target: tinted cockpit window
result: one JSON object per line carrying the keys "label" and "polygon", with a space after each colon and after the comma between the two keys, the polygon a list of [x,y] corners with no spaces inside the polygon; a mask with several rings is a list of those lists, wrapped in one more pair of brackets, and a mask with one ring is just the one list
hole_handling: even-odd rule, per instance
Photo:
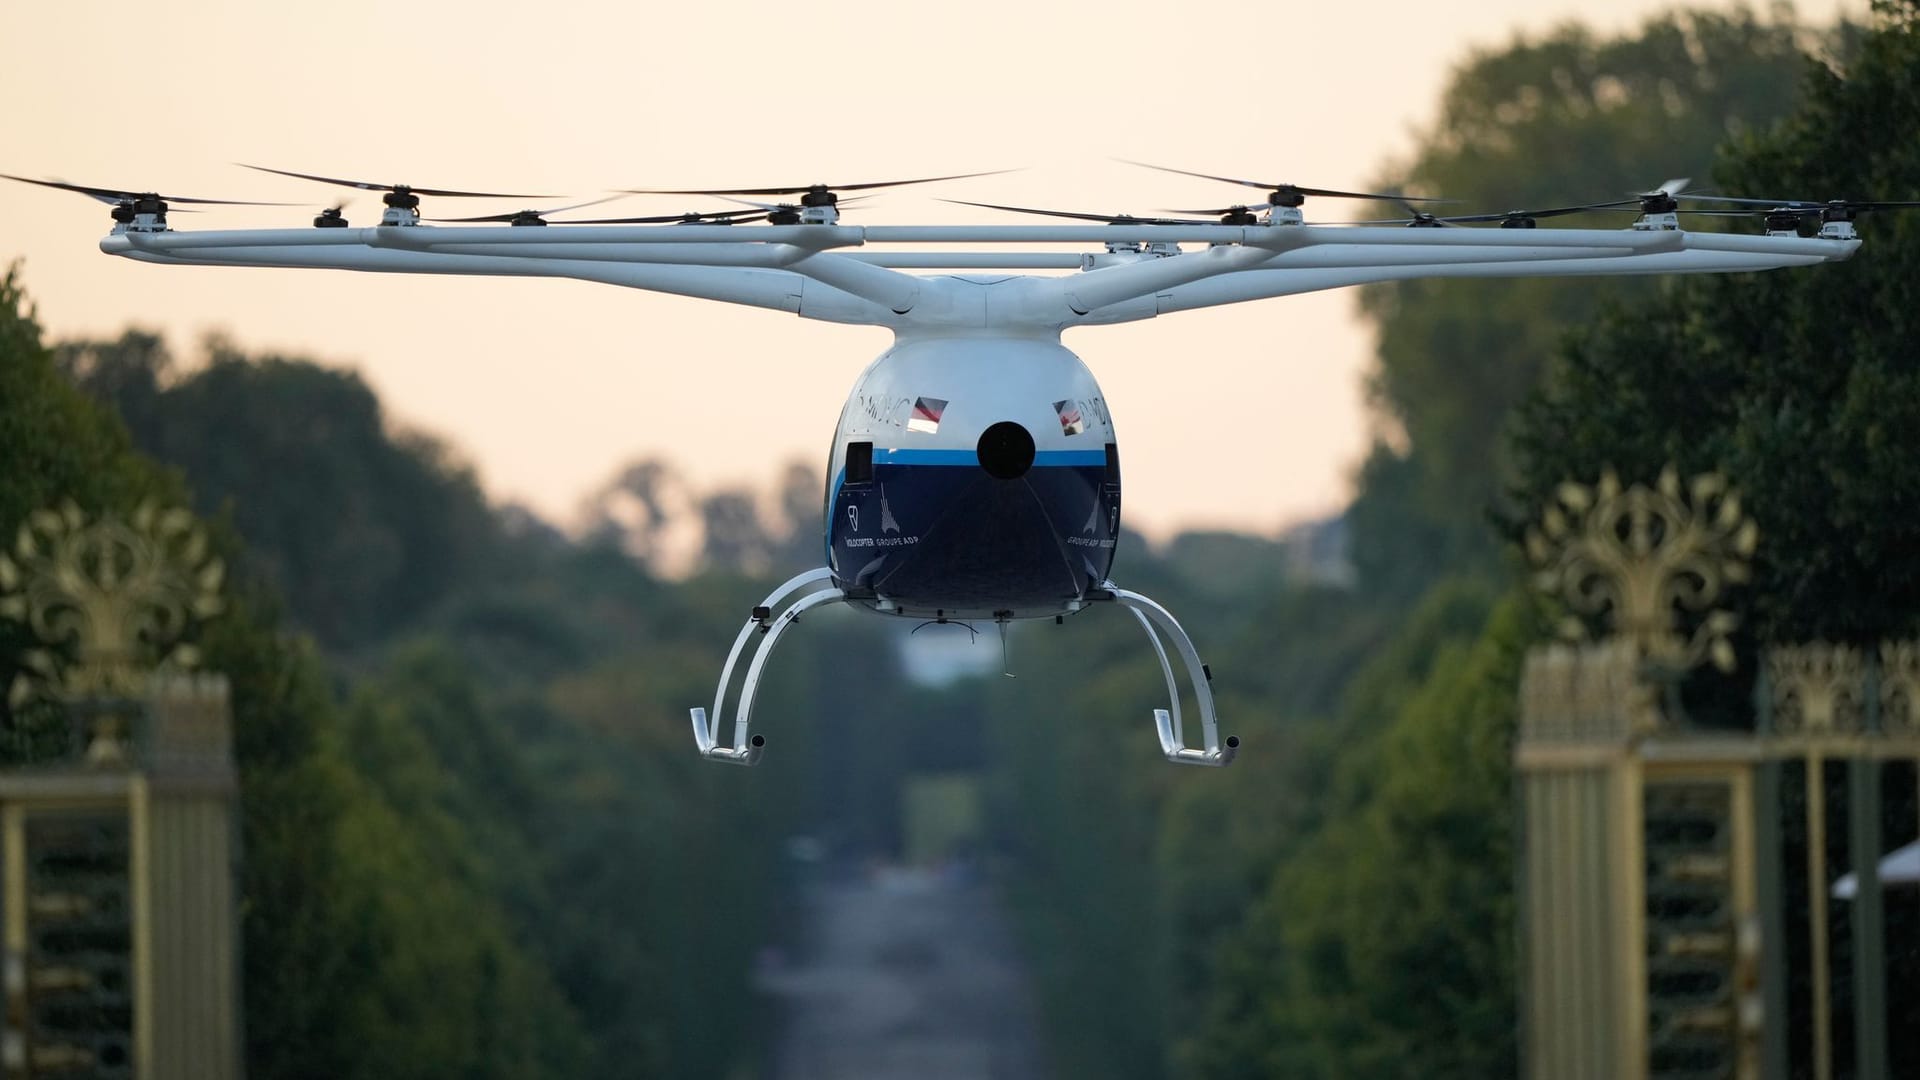
{"label": "tinted cockpit window", "polygon": [[872,463],[873,444],[869,441],[849,442],[847,449],[845,471],[847,484],[864,484],[871,483],[873,478]]}

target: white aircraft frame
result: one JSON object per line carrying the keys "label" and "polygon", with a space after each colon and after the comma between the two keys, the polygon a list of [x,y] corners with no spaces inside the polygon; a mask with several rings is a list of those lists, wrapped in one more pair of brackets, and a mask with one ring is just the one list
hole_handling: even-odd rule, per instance
{"label": "white aircraft frame", "polygon": [[[567,278],[777,310],[820,321],[888,327],[901,335],[966,331],[1053,338],[1069,327],[1126,323],[1177,312],[1382,281],[1443,277],[1514,277],[1741,272],[1820,264],[1849,258],[1861,244],[1849,222],[1827,222],[1816,238],[1785,232],[1751,235],[1684,231],[1675,214],[1645,214],[1628,229],[1420,228],[1305,224],[1296,211],[1276,210],[1256,225],[1185,224],[840,226],[831,207],[818,224],[487,227],[420,225],[415,211],[390,209],[382,225],[358,228],[174,231],[161,215],[139,214],[100,242],[105,253],[153,263]],[[896,245],[1101,245],[1104,252],[897,250]],[[1080,271],[1062,274],[1003,273],[1034,270]],[[938,268],[957,274],[908,273]]]}
{"label": "white aircraft frame", "polygon": [[[100,244],[107,254],[158,264],[334,269],[381,272],[569,278],[788,312],[812,320],[889,327],[899,340],[969,338],[983,348],[995,341],[1057,340],[1071,327],[1128,323],[1165,314],[1375,282],[1443,277],[1476,278],[1744,272],[1837,262],[1851,257],[1861,244],[1847,215],[1825,215],[1818,236],[1800,237],[1795,214],[1770,220],[1765,235],[1687,232],[1674,212],[1645,212],[1626,229],[1308,225],[1297,207],[1271,206],[1252,224],[1118,222],[1102,225],[848,226],[831,202],[799,209],[800,224],[540,225],[532,228],[421,225],[415,205],[389,203],[380,226],[176,232],[167,226],[164,201],[147,196],[122,206],[117,226]],[[824,567],[796,576],[755,608],[729,654],[713,707],[690,710],[697,748],[707,759],[749,765],[758,760],[766,740],[748,729],[754,694],[772,647],[804,610],[849,598]],[[1094,597],[1126,606],[1148,635],[1166,679],[1170,708],[1155,710],[1156,730],[1167,760],[1220,767],[1234,760],[1240,741],[1221,737],[1209,685],[1212,676],[1177,621],[1152,600],[1105,582]],[[1200,713],[1202,746],[1187,747],[1178,683],[1162,635],[1174,645]],[[722,741],[732,674],[757,636],[732,719],[732,746]],[[1100,247],[1096,253],[1033,249],[1062,244]],[[337,213],[314,222],[332,227]]]}

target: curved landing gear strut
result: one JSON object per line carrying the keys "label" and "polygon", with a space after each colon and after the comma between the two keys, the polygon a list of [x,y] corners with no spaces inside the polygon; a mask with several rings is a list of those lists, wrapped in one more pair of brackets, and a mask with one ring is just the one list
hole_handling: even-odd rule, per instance
{"label": "curved landing gear strut", "polygon": [[[1156,727],[1165,758],[1177,764],[1223,767],[1231,763],[1241,746],[1237,735],[1221,739],[1210,684],[1211,672],[1200,660],[1190,638],[1166,609],[1146,596],[1115,587],[1109,582],[1104,587],[1116,602],[1129,611],[1145,631],[1159,661],[1168,687],[1170,709],[1154,709]],[[1172,641],[1187,669],[1202,723],[1203,744],[1199,749],[1185,746],[1179,687],[1161,635]]]}
{"label": "curved landing gear strut", "polygon": [[[847,594],[832,583],[832,571],[823,567],[797,575],[777,588],[755,607],[736,637],[721,674],[712,713],[700,706],[689,710],[697,747],[707,759],[742,765],[756,765],[764,751],[765,737],[749,732],[754,698],[766,663],[782,634],[805,612],[821,605],[846,600]],[[1146,596],[1116,587],[1109,582],[1086,599],[1111,601],[1127,609],[1144,630],[1160,664],[1169,691],[1169,708],[1154,710],[1156,728],[1165,757],[1173,763],[1217,767],[1228,765],[1236,756],[1241,742],[1235,735],[1221,739],[1210,684],[1211,672],[1200,660],[1189,636],[1167,610]],[[1171,640],[1188,672],[1202,723],[1202,745],[1198,748],[1186,746],[1179,687],[1164,640]],[[728,691],[741,658],[756,635],[760,638],[748,664],[735,708],[731,745],[721,745],[718,738],[724,721]],[[772,611],[791,597],[796,598],[776,617]]]}
{"label": "curved landing gear strut", "polygon": [[[766,662],[783,632],[804,612],[819,605],[844,600],[845,592],[831,584],[831,571],[824,567],[796,575],[767,596],[761,605],[755,607],[736,638],[722,671],[711,717],[705,708],[696,707],[689,710],[698,751],[707,759],[749,766],[759,762],[765,743],[764,736],[748,734],[753,701]],[[718,736],[725,714],[726,696],[737,664],[748,642],[757,635],[761,636],[746,672],[736,707],[731,747],[719,745]],[[772,613],[775,607],[794,594],[803,594],[776,618]]]}

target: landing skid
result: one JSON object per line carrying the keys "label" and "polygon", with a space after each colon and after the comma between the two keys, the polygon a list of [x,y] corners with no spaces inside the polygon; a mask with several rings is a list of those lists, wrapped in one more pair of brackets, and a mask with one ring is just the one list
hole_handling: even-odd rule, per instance
{"label": "landing skid", "polygon": [[[847,600],[847,593],[833,584],[831,570],[820,567],[789,579],[756,606],[739,632],[723,668],[712,712],[698,706],[689,710],[697,747],[707,759],[748,766],[758,763],[765,746],[764,736],[750,733],[751,708],[766,663],[782,634],[805,612],[817,606]],[[1200,660],[1190,638],[1167,610],[1143,595],[1115,587],[1110,582],[1087,596],[1088,601],[1111,601],[1127,609],[1144,629],[1159,661],[1169,690],[1169,708],[1154,710],[1155,724],[1164,755],[1170,762],[1222,768],[1233,760],[1241,743],[1235,735],[1220,739],[1208,668]],[[1196,748],[1185,746],[1179,687],[1162,635],[1171,640],[1186,667],[1202,722],[1203,746]],[[748,665],[735,707],[731,746],[719,743],[728,692],[740,659],[755,636],[760,637]],[[776,618],[774,609],[795,597]]]}
{"label": "landing skid", "polygon": [[[697,748],[707,759],[749,766],[756,764],[763,753],[765,738],[748,732],[753,701],[766,662],[783,632],[804,612],[818,605],[845,600],[845,592],[831,584],[831,571],[824,567],[799,574],[779,587],[754,609],[736,638],[721,674],[711,719],[705,708],[695,707],[690,710]],[[761,638],[749,663],[736,707],[731,747],[719,745],[718,736],[725,714],[724,707],[734,670],[749,640],[757,635]],[[776,618],[772,614],[775,607],[797,593],[800,597]]]}
{"label": "landing skid", "polygon": [[[1115,587],[1109,581],[1104,587],[1113,600],[1131,613],[1146,633],[1160,663],[1169,690],[1169,709],[1154,709],[1155,724],[1164,755],[1171,763],[1224,768],[1233,761],[1241,743],[1236,735],[1220,739],[1211,686],[1210,669],[1202,663],[1188,635],[1168,611],[1146,596]],[[1179,689],[1161,634],[1171,639],[1185,664],[1202,720],[1203,745],[1199,748],[1186,747]]]}

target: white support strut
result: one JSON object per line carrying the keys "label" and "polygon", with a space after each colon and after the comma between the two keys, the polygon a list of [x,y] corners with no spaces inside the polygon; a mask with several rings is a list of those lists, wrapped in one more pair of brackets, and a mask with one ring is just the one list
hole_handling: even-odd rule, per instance
{"label": "white support strut", "polygon": [[[749,734],[752,701],[766,660],[784,629],[797,620],[800,613],[820,604],[844,599],[845,593],[831,584],[832,570],[822,567],[796,575],[770,593],[753,611],[735,639],[723,668],[711,715],[702,706],[689,709],[698,751],[708,759],[749,766],[758,763],[765,745],[764,737]],[[735,670],[748,642],[756,636],[761,638],[748,668],[737,705],[731,746],[720,745],[718,737],[725,715],[725,704]],[[791,595],[806,593],[775,619],[771,611]]]}
{"label": "white support strut", "polygon": [[[1146,596],[1115,587],[1109,582],[1102,587],[1111,592],[1114,601],[1129,611],[1145,632],[1157,656],[1167,684],[1170,700],[1169,709],[1154,709],[1156,728],[1165,758],[1173,763],[1224,768],[1233,761],[1241,744],[1237,736],[1220,737],[1209,672],[1200,659],[1190,637],[1166,609]],[[1179,686],[1160,635],[1172,640],[1186,667],[1202,723],[1202,746],[1196,749],[1185,745]]]}

